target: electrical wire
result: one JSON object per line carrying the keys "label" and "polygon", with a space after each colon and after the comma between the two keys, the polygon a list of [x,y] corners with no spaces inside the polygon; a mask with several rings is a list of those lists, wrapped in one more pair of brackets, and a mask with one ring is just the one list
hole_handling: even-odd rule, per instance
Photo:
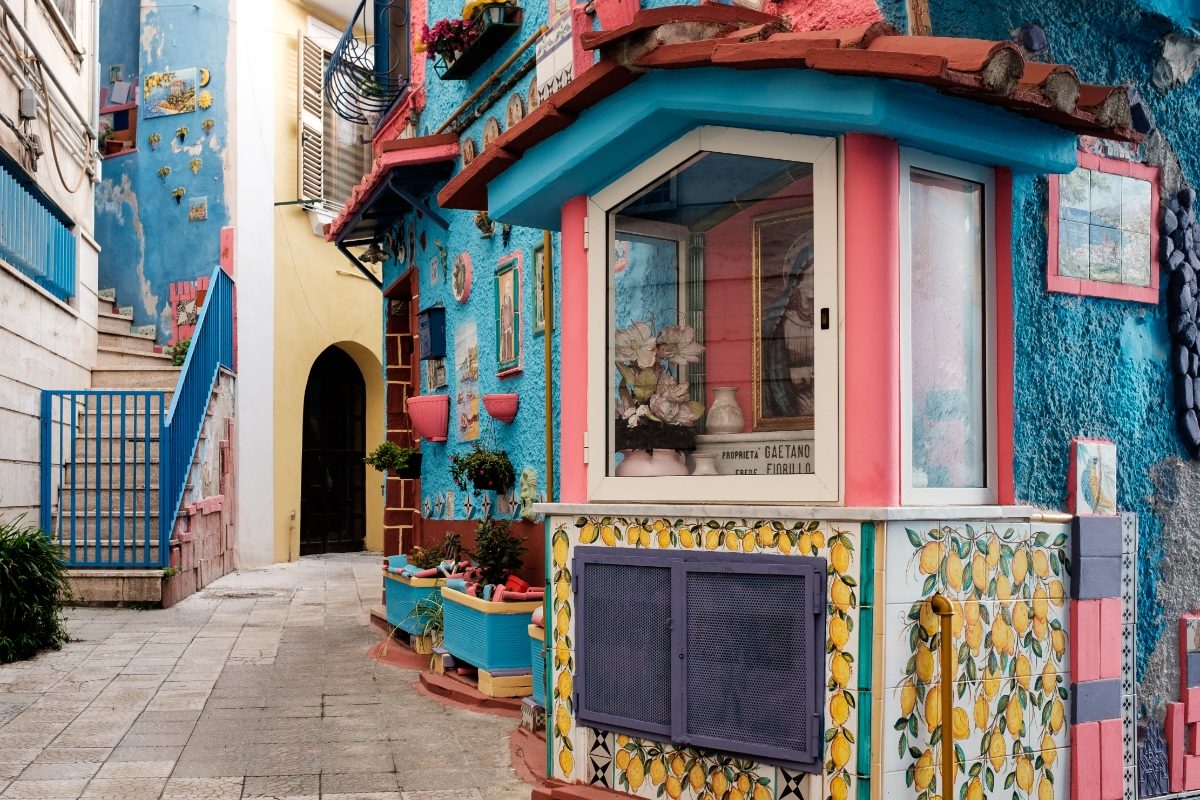
{"label": "electrical wire", "polygon": [[47,137],[50,142],[50,147],[57,175],[64,188],[71,194],[76,193],[83,185],[84,181],[90,177],[86,165],[81,167],[81,172],[78,179],[73,187],[69,185],[64,175],[56,144],[56,128],[50,108],[49,99],[43,72],[43,64],[38,60],[37,65],[38,78],[41,84],[41,90],[47,101],[46,113]]}

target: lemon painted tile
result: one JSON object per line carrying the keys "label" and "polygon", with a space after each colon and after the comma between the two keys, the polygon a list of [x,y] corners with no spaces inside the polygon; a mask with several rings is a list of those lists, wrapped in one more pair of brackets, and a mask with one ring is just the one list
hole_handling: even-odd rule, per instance
{"label": "lemon painted tile", "polygon": [[[934,744],[934,732],[940,728],[941,716],[939,683],[917,684],[887,690],[884,707],[885,720],[884,769],[890,771],[905,768],[924,751],[930,750],[935,762],[940,762],[940,746]],[[1024,741],[1022,730],[1023,715],[1018,719],[1002,713],[1000,704],[1015,696],[1016,682],[1013,678],[994,681],[960,682],[956,684],[952,715],[956,725],[956,746],[961,749],[963,758],[970,760],[989,754],[990,738],[985,740],[984,736],[987,731],[1002,727],[1004,734],[1001,739],[1009,749],[1015,741]],[[1008,727],[1010,719],[1017,733],[1011,734]]]}

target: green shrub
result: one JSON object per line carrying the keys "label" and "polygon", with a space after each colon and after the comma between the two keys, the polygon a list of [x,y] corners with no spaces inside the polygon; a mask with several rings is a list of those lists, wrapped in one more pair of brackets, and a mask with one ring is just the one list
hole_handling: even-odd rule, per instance
{"label": "green shrub", "polygon": [[178,367],[182,366],[186,360],[187,354],[190,348],[191,338],[179,341],[175,344],[165,348],[164,352],[171,357],[172,365]]}
{"label": "green shrub", "polygon": [[430,569],[439,566],[442,562],[441,553],[431,547],[427,548],[418,545],[413,547],[408,557],[408,562],[421,569]]}
{"label": "green shrub", "polygon": [[30,658],[40,650],[47,648],[59,649],[69,638],[63,626],[62,603],[66,593],[65,567],[58,548],[37,527],[25,524],[20,517],[14,521],[0,521],[0,664]]}
{"label": "green shrub", "polygon": [[478,525],[476,535],[476,551],[472,554],[480,567],[482,583],[486,585],[501,584],[505,582],[510,574],[521,568],[525,549],[523,539],[513,534],[507,521],[484,519]]}

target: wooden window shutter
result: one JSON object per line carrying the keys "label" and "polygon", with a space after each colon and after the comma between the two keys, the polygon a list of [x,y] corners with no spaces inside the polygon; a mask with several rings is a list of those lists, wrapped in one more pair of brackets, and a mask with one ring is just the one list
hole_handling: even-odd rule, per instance
{"label": "wooden window shutter", "polygon": [[325,65],[325,51],[318,43],[301,33],[298,44],[299,58],[299,93],[298,191],[300,200],[315,203],[323,203],[325,198],[324,173],[324,107],[323,80]]}

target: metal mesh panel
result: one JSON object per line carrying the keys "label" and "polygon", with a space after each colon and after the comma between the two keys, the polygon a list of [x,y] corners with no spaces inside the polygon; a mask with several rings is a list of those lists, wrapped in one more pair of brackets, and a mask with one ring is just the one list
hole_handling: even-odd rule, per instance
{"label": "metal mesh panel", "polygon": [[667,566],[640,566],[621,564],[588,563],[581,591],[580,606],[581,639],[578,643],[582,669],[584,711],[656,726],[671,726],[671,569]]}
{"label": "metal mesh panel", "polygon": [[686,591],[686,636],[687,733],[727,741],[732,745],[750,743],[805,752],[810,750],[809,738],[814,660],[821,654],[809,652],[809,626],[814,625],[807,575],[790,574],[758,574],[688,571]]}

